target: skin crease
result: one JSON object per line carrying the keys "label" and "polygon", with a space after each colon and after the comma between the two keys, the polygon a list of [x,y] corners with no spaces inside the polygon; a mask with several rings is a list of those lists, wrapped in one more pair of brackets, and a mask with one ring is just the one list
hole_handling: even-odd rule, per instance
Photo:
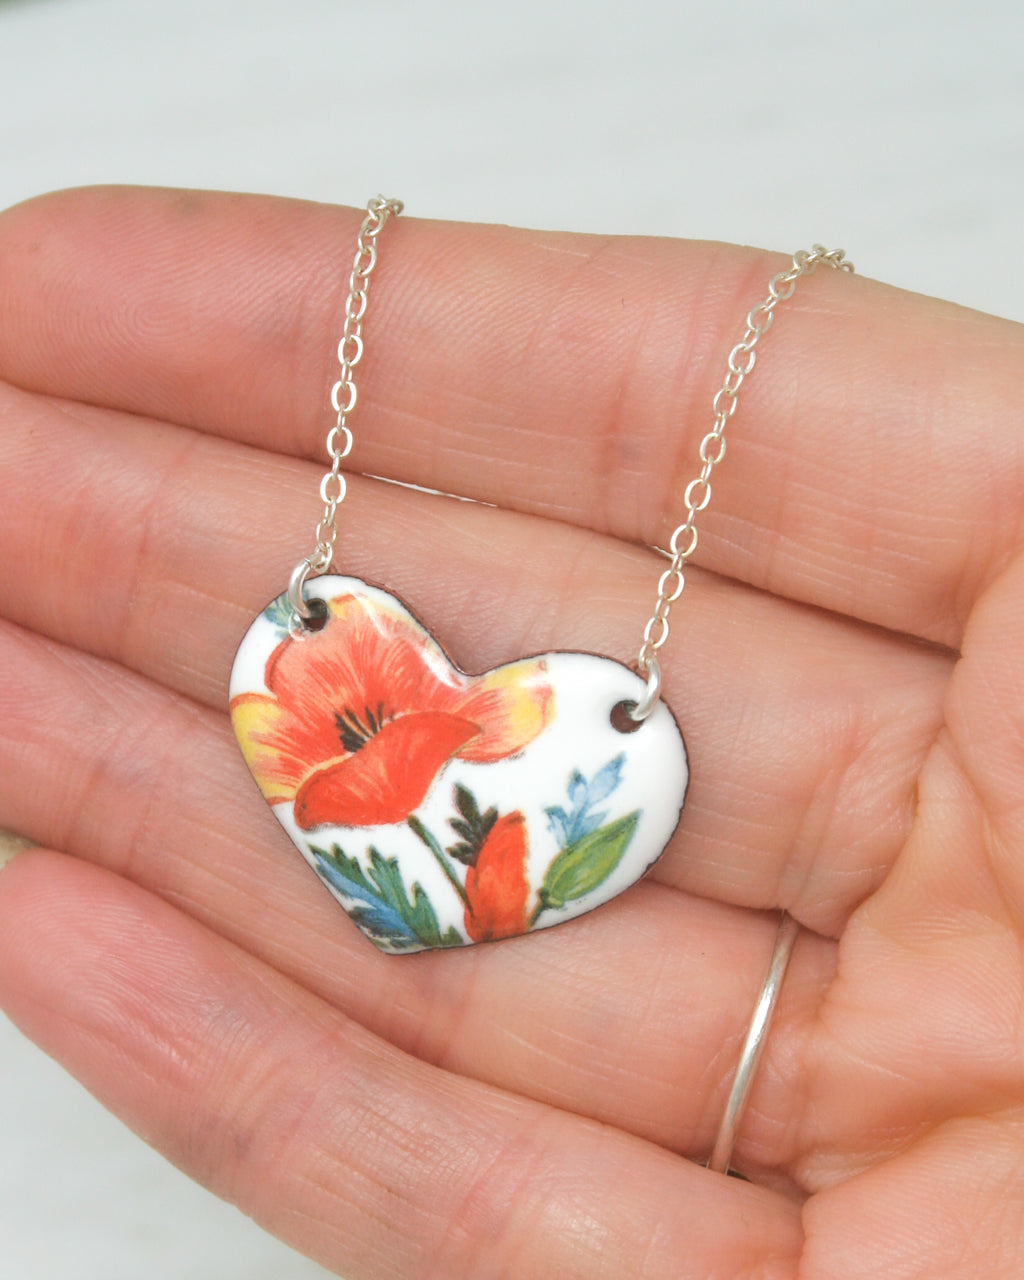
{"label": "skin crease", "polygon": [[[665,656],[665,695],[685,733],[694,775],[682,825],[652,875],[600,912],[533,937],[399,959],[381,956],[350,928],[283,839],[239,758],[224,711],[231,656],[252,615],[280,590],[315,526],[322,441],[357,211],[216,194],[98,188],[46,197],[0,215],[0,823],[33,842],[0,872],[0,1003],[13,1020],[167,1156],[298,1248],[352,1280],[563,1277],[952,1280],[1018,1276],[1024,1268],[1024,829],[1024,560],[1024,447],[1017,409],[1024,342],[1021,327],[822,269],[783,304],[742,395]],[[631,660],[664,562],[647,547],[669,538],[731,346],[781,258],[718,245],[569,236],[403,219],[386,227],[373,280],[337,566],[393,589],[470,672],[562,645]],[[746,1182],[703,1169],[782,906],[804,924],[734,1156]],[[369,476],[479,499],[464,503]]]}

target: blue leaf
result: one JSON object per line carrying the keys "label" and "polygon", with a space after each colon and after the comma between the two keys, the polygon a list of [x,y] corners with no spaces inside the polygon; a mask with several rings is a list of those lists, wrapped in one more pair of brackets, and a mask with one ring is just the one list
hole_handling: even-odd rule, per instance
{"label": "blue leaf", "polygon": [[574,826],[572,840],[574,842],[591,833],[601,826],[607,816],[607,811],[599,813],[586,813],[580,816]]}
{"label": "blue leaf", "polygon": [[573,807],[569,814],[560,806],[546,808],[550,827],[560,848],[565,849],[597,830],[606,819],[608,812],[592,813],[593,808],[610,795],[620,784],[625,755],[621,753],[599,770],[588,784],[579,770],[574,768],[567,785],[567,793]]}
{"label": "blue leaf", "polygon": [[588,787],[582,775],[578,770],[574,770],[570,778],[567,789],[569,798],[575,810],[582,810],[586,805],[588,793]]}
{"label": "blue leaf", "polygon": [[321,854],[319,850],[314,850],[319,872],[325,880],[358,905],[353,912],[361,926],[372,932],[397,940],[403,937],[413,944],[417,941],[416,936],[402,916],[379,896],[366,882],[359,869],[354,875],[345,874],[340,860],[331,860]]}
{"label": "blue leaf", "polygon": [[564,809],[558,806],[545,809],[549,822],[549,827],[554,836],[560,848],[564,848],[570,841],[570,820]]}
{"label": "blue leaf", "polygon": [[407,890],[396,858],[385,858],[371,845],[369,866],[365,869],[336,844],[328,851],[309,846],[324,880],[352,902],[346,906],[347,913],[377,945],[390,952],[406,952],[429,948],[462,945],[464,940],[453,926],[442,935],[434,908],[418,882],[413,883],[411,892]]}
{"label": "blue leaf", "polygon": [[608,797],[619,786],[625,755],[621,753],[603,767],[594,777],[588,788],[588,806],[597,804]]}

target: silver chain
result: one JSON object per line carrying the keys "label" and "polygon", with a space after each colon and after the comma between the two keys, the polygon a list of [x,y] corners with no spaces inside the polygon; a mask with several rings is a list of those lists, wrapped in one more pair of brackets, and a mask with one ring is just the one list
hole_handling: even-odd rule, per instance
{"label": "silver chain", "polygon": [[[644,721],[660,700],[661,672],[657,655],[669,636],[669,612],[684,590],[685,568],[698,546],[697,516],[711,500],[711,474],[726,454],[725,427],[737,408],[739,390],[756,363],[756,345],[772,324],[777,306],[792,296],[799,278],[812,273],[821,264],[851,273],[854,269],[842,250],[828,250],[817,244],[809,251],[797,251],[789,268],[770,278],[767,297],[748,313],[745,333],[728,355],[726,377],[712,400],[713,424],[697,449],[702,467],[683,492],[686,517],[670,538],[671,564],[659,577],[656,606],[645,626],[636,666],[648,682],[645,694],[629,712],[634,721]],[[354,439],[347,422],[357,403],[357,388],[353,373],[363,354],[362,326],[367,306],[370,276],[377,263],[376,239],[390,217],[402,213],[402,201],[377,195],[369,201],[357,238],[357,249],[349,279],[343,333],[337,349],[341,375],[332,387],[331,402],[337,416],[325,442],[331,465],[320,481],[320,495],[325,507],[316,529],[316,549],[293,570],[287,594],[297,626],[309,621],[314,614],[302,593],[308,575],[325,573],[332,563],[337,536],[337,509],[346,496],[346,481],[340,466],[351,451]]]}
{"label": "silver chain", "polygon": [[756,344],[771,326],[777,306],[792,296],[799,278],[812,273],[821,264],[850,273],[855,269],[842,250],[828,250],[816,243],[810,252],[801,250],[793,256],[790,268],[771,277],[768,288],[768,296],[748,313],[745,334],[729,353],[725,379],[712,400],[713,425],[699,445],[700,471],[687,485],[683,499],[686,517],[673,533],[669,545],[671,562],[658,581],[656,606],[645,626],[636,666],[648,682],[646,693],[629,713],[634,720],[641,721],[651,713],[660,698],[661,674],[657,654],[668,638],[670,606],[681,596],[685,583],[685,568],[698,545],[697,515],[707,507],[711,498],[711,474],[724,457],[726,449],[725,427],[737,408],[739,389],[756,364]]}
{"label": "silver chain", "polygon": [[347,422],[357,403],[357,387],[353,373],[363,354],[362,326],[368,302],[369,278],[377,263],[376,239],[390,217],[400,215],[404,206],[400,200],[379,195],[370,199],[357,238],[357,248],[349,278],[343,331],[337,351],[341,374],[331,390],[331,403],[337,417],[327,437],[326,446],[331,466],[321,479],[320,495],[325,507],[315,533],[315,550],[297,566],[290,579],[287,598],[299,622],[308,622],[314,614],[303,595],[304,584],[310,573],[322,574],[331,566],[337,535],[337,511],[346,496],[347,484],[340,465],[352,450],[353,436]]}

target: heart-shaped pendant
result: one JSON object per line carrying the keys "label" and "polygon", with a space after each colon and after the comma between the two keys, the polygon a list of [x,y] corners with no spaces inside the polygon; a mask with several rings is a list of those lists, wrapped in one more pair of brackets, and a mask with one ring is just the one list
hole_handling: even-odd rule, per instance
{"label": "heart-shaped pendant", "polygon": [[631,733],[616,708],[642,699],[646,683],[618,661],[581,653],[551,652],[470,677],[454,666],[434,639],[395,597],[355,579],[325,575],[306,584],[306,600],[322,602],[318,626],[296,628],[286,593],[272,602],[247,631],[234,662],[230,689],[232,722],[247,764],[268,803],[295,845],[360,929],[384,952],[403,953],[509,937],[552,925],[592,910],[636,882],[661,853],[677,825],[689,778],[684,743],[671,713],[662,703]]}

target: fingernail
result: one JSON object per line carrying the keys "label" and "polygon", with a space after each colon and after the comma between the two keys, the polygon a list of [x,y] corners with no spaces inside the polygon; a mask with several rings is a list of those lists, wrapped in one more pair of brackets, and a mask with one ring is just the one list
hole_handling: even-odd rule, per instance
{"label": "fingernail", "polygon": [[0,871],[14,859],[17,854],[33,846],[33,842],[14,833],[0,829]]}

